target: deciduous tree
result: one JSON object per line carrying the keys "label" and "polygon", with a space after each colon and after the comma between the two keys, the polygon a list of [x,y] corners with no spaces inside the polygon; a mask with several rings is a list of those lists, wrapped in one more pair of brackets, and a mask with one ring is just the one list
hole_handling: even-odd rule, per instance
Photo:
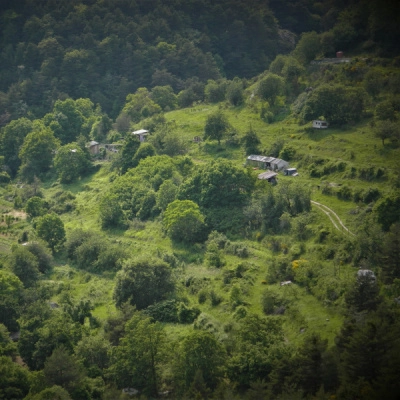
{"label": "deciduous tree", "polygon": [[4,157],[4,162],[5,166],[9,169],[11,176],[15,176],[21,164],[21,161],[19,157],[19,152],[22,145],[26,136],[33,130],[33,122],[25,118],[19,118],[21,119],[14,120],[4,127],[0,139],[0,143],[1,153]]}
{"label": "deciduous tree", "polygon": [[222,139],[229,128],[229,123],[226,117],[219,111],[215,113],[208,116],[206,122],[204,129],[204,135],[205,139],[217,140],[219,145]]}
{"label": "deciduous tree", "polygon": [[167,205],[163,218],[163,222],[165,230],[172,240],[191,243],[202,239],[204,228],[204,217],[201,213],[198,205],[192,201],[188,200],[176,200]]}
{"label": "deciduous tree", "polygon": [[201,330],[197,330],[188,334],[182,341],[176,353],[177,358],[174,365],[175,375],[178,384],[182,385],[183,390],[188,390],[193,382],[198,371],[201,371],[205,386],[210,389],[214,389],[224,376],[224,366],[226,359],[226,352],[221,344],[212,333]]}
{"label": "deciduous tree", "polygon": [[284,82],[283,78],[278,75],[271,73],[269,73],[266,77],[259,82],[257,90],[258,95],[264,100],[268,100],[271,105],[274,105],[277,96],[282,94],[284,87]]}
{"label": "deciduous tree", "polygon": [[10,331],[14,331],[18,330],[18,325],[17,320],[20,313],[20,305],[22,300],[23,286],[21,280],[13,273],[0,268],[0,323],[5,325]]}
{"label": "deciduous tree", "polygon": [[126,323],[126,334],[121,340],[119,345],[115,350],[113,355],[114,361],[111,370],[118,385],[124,387],[135,387],[146,395],[157,397],[160,385],[161,368],[166,355],[166,334],[160,323],[153,323],[150,318],[145,318],[137,313]]}
{"label": "deciduous tree", "polygon": [[38,261],[36,257],[32,253],[27,250],[25,246],[16,245],[12,248],[12,252],[9,258],[8,263],[10,269],[23,283],[25,287],[29,287],[35,284],[39,277]]}
{"label": "deciduous tree", "polygon": [[258,154],[259,152],[259,145],[262,143],[251,125],[248,131],[247,131],[242,139],[242,142],[245,149],[246,155],[254,154]]}
{"label": "deciduous tree", "polygon": [[36,230],[39,237],[47,242],[53,251],[65,241],[65,232],[64,225],[61,219],[55,214],[48,214],[39,218],[36,225]]}
{"label": "deciduous tree", "polygon": [[74,142],[60,147],[57,152],[56,156],[54,158],[54,166],[58,173],[59,178],[62,183],[70,183],[82,176],[86,171],[89,166],[89,162],[84,151],[79,147],[78,143]]}
{"label": "deciduous tree", "polygon": [[34,197],[29,198],[25,206],[25,211],[28,215],[29,217],[33,218],[37,217],[42,216],[48,211],[48,206],[45,200],[40,197],[36,196],[32,196]]}
{"label": "deciduous tree", "polygon": [[128,301],[139,310],[143,309],[154,303],[165,299],[167,295],[171,293],[174,289],[174,285],[171,268],[166,263],[158,259],[146,258],[127,260],[121,271],[118,272],[116,278],[116,285],[114,291],[114,297],[117,307]]}
{"label": "deciduous tree", "polygon": [[34,128],[26,137],[20,150],[19,155],[22,164],[20,168],[20,172],[23,177],[24,178],[29,181],[33,181],[34,177],[46,172],[51,168],[54,152],[59,145],[59,141],[54,136],[51,130],[40,123],[34,123]]}

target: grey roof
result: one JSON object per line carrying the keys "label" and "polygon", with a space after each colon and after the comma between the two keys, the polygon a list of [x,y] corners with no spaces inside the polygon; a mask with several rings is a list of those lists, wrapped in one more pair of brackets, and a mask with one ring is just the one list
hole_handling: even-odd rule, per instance
{"label": "grey roof", "polygon": [[149,131],[144,129],[140,129],[140,130],[133,131],[132,134],[139,135],[144,135],[149,133]]}
{"label": "grey roof", "polygon": [[267,180],[272,178],[278,175],[277,174],[277,173],[271,171],[267,171],[265,172],[264,172],[258,175],[258,179],[260,179]]}
{"label": "grey roof", "polygon": [[255,155],[251,155],[247,157],[247,160],[263,162],[265,162],[273,164],[278,164],[281,162],[287,163],[286,161],[281,159],[268,156]]}
{"label": "grey roof", "polygon": [[277,158],[275,159],[274,159],[271,161],[270,162],[271,164],[275,164],[277,165],[282,162],[287,164],[288,163],[284,160]]}
{"label": "grey roof", "polygon": [[94,146],[99,144],[99,143],[95,141],[91,141],[89,144],[89,146]]}
{"label": "grey roof", "polygon": [[357,276],[359,277],[363,276],[370,277],[373,279],[375,279],[376,278],[374,272],[372,270],[366,269],[359,269],[357,272]]}
{"label": "grey roof", "polygon": [[251,155],[247,157],[248,160],[264,162],[269,162],[269,160],[266,160],[272,157],[267,157],[259,155]]}

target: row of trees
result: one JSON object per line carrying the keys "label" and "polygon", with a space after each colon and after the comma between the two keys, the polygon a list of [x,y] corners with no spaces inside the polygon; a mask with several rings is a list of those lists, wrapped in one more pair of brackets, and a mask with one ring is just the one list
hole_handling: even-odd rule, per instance
{"label": "row of trees", "polygon": [[84,2],[64,5],[60,8],[49,1],[42,4],[27,2],[17,5],[9,4],[3,8],[1,13],[3,30],[0,42],[0,57],[2,67],[0,73],[0,89],[4,92],[2,100],[7,112],[1,116],[19,117],[27,105],[38,118],[48,112],[52,102],[67,95],[73,98],[88,97],[95,103],[99,103],[108,114],[115,118],[122,107],[127,94],[134,92],[137,88],[170,85],[175,91],[190,88],[197,80],[204,83],[209,79],[216,79],[221,77],[252,76],[261,71],[279,49],[285,49],[288,45],[278,34],[277,24],[268,7],[260,2],[250,6],[242,1],[232,3],[228,1],[217,5],[209,1],[200,0],[190,5],[180,1],[169,5],[154,3],[151,7],[139,1],[130,4],[120,3]]}
{"label": "row of trees", "polygon": [[[62,182],[71,182],[84,174],[90,166],[90,156],[86,147],[86,142],[91,138],[105,137],[105,133],[111,128],[109,121],[105,124],[105,117],[99,110],[95,110],[93,104],[87,99],[80,99],[75,101],[68,99],[64,101],[57,101],[54,106],[53,111],[41,119],[32,121],[24,117],[15,120],[6,125],[1,131],[0,144],[1,153],[4,157],[4,167],[13,179],[19,173],[23,179],[30,181],[36,176],[42,175],[48,172],[53,163]],[[103,124],[101,131],[98,124]]]}

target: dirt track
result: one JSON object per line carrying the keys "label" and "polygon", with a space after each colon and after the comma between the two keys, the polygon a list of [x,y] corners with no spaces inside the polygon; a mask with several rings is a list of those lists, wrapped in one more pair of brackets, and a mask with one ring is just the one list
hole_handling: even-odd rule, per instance
{"label": "dirt track", "polygon": [[343,223],[339,216],[331,209],[325,205],[322,204],[318,202],[311,200],[311,203],[314,205],[326,214],[330,219],[332,223],[336,229],[343,232],[343,231],[353,236],[355,236]]}

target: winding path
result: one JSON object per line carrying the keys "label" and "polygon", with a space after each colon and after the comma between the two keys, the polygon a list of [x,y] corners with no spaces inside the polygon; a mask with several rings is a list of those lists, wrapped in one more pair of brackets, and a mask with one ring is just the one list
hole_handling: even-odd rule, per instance
{"label": "winding path", "polygon": [[311,200],[311,203],[314,205],[326,214],[329,218],[336,229],[340,231],[344,231],[353,236],[355,236],[343,223],[339,216],[331,209],[325,205],[322,204],[318,202]]}

